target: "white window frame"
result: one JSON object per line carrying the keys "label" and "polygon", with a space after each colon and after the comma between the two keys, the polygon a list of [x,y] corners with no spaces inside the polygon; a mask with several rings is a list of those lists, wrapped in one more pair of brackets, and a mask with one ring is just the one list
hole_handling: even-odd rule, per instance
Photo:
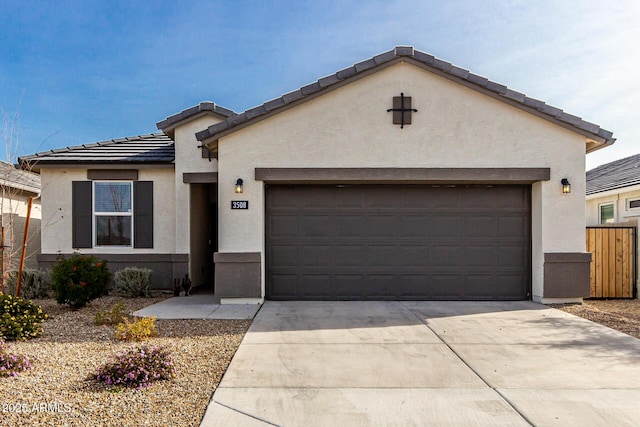
{"label": "white window frame", "polygon": [[637,197],[632,197],[628,198],[625,200],[626,208],[629,211],[640,211],[640,206],[636,207],[631,207],[630,205],[632,201],[640,201],[640,196],[635,196]]}
{"label": "white window frame", "polygon": [[602,219],[602,207],[610,205],[613,207],[613,221],[611,222],[615,223],[616,221],[616,205],[615,201],[611,201],[613,202],[607,202],[598,204],[598,224],[601,225],[607,224],[610,222],[603,222]]}
{"label": "white window frame", "polygon": [[[94,248],[134,248],[134,219],[133,214],[134,188],[133,181],[127,180],[96,180],[98,181],[92,181],[92,242]],[[98,245],[97,241],[96,216],[127,216],[131,217],[130,226],[131,228],[130,233],[131,237],[130,241],[130,245]],[[130,184],[130,192],[131,198],[130,203],[131,209],[127,212],[96,212],[95,204],[96,202],[96,184]]]}

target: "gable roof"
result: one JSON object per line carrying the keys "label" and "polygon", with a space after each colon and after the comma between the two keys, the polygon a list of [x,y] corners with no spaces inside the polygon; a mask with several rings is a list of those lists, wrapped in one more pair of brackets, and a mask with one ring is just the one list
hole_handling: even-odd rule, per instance
{"label": "gable roof", "polygon": [[166,118],[156,124],[157,128],[171,137],[174,137],[174,131],[177,126],[183,122],[193,120],[204,115],[211,114],[222,119],[230,117],[236,114],[234,111],[220,106],[210,101],[204,101],[195,106],[185,109],[180,112]]}
{"label": "gable roof", "polygon": [[614,161],[597,167],[591,170],[586,172],[586,194],[588,195],[635,185],[640,184],[640,154],[632,156]]}
{"label": "gable roof", "polygon": [[18,161],[23,168],[28,165],[34,170],[38,170],[49,165],[89,164],[154,164],[173,163],[175,157],[174,142],[171,138],[161,133],[154,133],[110,140],[78,146],[74,146],[42,152],[27,156],[20,157]]}
{"label": "gable roof", "polygon": [[579,117],[569,114],[558,108],[548,105],[544,102],[527,96],[481,76],[477,75],[408,46],[398,46],[393,49],[322,78],[317,81],[238,114],[232,115],[221,122],[208,127],[206,130],[196,133],[196,138],[200,141],[208,142],[238,130],[259,120],[273,115],[288,108],[313,98],[319,94],[339,87],[377,68],[390,65],[397,62],[406,61],[425,68],[437,74],[489,95],[594,139],[597,142],[586,150],[591,151],[614,143],[613,133],[594,124],[583,120]]}
{"label": "gable roof", "polygon": [[28,171],[17,169],[15,165],[10,164],[0,160],[0,186],[4,186],[39,194],[41,187],[40,175]]}

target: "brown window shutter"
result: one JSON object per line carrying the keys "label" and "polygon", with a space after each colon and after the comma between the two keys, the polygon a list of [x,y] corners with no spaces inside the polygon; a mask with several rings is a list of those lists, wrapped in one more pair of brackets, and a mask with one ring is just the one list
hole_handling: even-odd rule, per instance
{"label": "brown window shutter", "polygon": [[134,248],[153,248],[153,181],[136,181],[133,183],[134,187]]}
{"label": "brown window shutter", "polygon": [[72,181],[72,246],[74,249],[79,248],[92,248],[92,181]]}

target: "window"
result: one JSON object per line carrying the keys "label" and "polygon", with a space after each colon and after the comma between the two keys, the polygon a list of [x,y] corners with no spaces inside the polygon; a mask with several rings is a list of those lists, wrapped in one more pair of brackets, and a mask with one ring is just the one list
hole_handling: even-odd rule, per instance
{"label": "window", "polygon": [[614,203],[609,203],[611,204],[604,204],[600,205],[600,224],[612,223],[615,222],[614,207]]}
{"label": "window", "polygon": [[154,248],[153,181],[124,181],[120,179],[114,179],[109,181],[72,181],[72,247],[76,249],[100,247],[143,248]]}
{"label": "window", "polygon": [[95,246],[132,246],[133,225],[132,204],[132,182],[94,182],[94,196],[93,205]]}
{"label": "window", "polygon": [[640,208],[640,199],[627,199],[627,207],[629,210],[636,209]]}

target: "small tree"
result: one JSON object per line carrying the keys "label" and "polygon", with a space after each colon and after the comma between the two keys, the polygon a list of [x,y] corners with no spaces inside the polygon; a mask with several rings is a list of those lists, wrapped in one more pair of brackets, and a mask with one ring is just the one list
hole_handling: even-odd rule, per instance
{"label": "small tree", "polygon": [[[0,207],[0,214],[3,232],[2,259],[0,263],[2,287],[0,287],[0,291],[4,292],[4,272],[11,270],[18,270],[21,259],[26,222],[25,207],[29,197],[39,197],[40,187],[40,179],[39,175],[31,173],[29,165],[25,165],[23,170],[16,169],[14,165],[17,159],[20,137],[19,114],[18,112],[11,116],[2,109],[3,121],[3,138],[5,146],[5,161],[0,161],[0,189],[2,200]],[[39,252],[40,244],[39,239],[40,223],[39,214],[34,215],[39,209],[38,205],[31,213],[32,221],[27,232],[25,259],[31,258]]]}

